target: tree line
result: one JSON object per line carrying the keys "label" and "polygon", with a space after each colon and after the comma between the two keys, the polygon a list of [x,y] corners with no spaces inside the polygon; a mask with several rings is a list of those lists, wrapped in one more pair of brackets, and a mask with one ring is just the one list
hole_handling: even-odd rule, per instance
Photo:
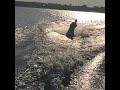
{"label": "tree line", "polygon": [[66,5],[67,4],[63,5],[55,3],[48,3],[34,2],[29,2],[19,1],[15,1],[15,6],[29,7],[40,8],[45,8],[54,9],[67,10],[80,11],[94,12],[98,12],[105,13],[105,7],[100,7],[96,6],[92,7],[87,7],[86,5],[78,6],[73,6],[72,4]]}

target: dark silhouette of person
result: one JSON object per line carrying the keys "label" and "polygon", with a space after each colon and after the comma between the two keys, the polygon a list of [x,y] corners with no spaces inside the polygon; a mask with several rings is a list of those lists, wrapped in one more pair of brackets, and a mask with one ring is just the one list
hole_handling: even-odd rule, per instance
{"label": "dark silhouette of person", "polygon": [[74,32],[75,29],[77,25],[77,20],[75,20],[75,21],[71,23],[68,31],[66,34],[67,37],[73,40],[73,37],[75,37]]}

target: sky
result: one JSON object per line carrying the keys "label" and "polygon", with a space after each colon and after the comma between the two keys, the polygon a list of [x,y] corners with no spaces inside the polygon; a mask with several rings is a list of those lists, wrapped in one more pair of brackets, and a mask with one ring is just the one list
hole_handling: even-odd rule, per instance
{"label": "sky", "polygon": [[51,3],[65,4],[69,5],[70,4],[77,6],[87,5],[89,7],[99,6],[100,8],[101,6],[104,7],[105,5],[105,0],[14,0],[17,1],[25,1],[32,2],[30,1],[38,2]]}

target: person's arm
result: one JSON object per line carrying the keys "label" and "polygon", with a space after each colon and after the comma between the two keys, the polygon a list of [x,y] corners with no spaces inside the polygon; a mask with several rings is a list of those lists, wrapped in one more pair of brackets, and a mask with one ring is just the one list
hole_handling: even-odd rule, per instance
{"label": "person's arm", "polygon": [[76,25],[78,24],[74,23],[75,28],[78,26]]}
{"label": "person's arm", "polygon": [[77,23],[76,26],[77,28]]}

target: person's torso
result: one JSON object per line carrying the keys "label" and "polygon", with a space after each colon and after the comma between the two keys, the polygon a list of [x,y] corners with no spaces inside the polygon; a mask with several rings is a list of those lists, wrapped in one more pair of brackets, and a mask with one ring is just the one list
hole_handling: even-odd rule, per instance
{"label": "person's torso", "polygon": [[70,28],[74,28],[78,25],[74,22],[72,22],[70,26]]}

